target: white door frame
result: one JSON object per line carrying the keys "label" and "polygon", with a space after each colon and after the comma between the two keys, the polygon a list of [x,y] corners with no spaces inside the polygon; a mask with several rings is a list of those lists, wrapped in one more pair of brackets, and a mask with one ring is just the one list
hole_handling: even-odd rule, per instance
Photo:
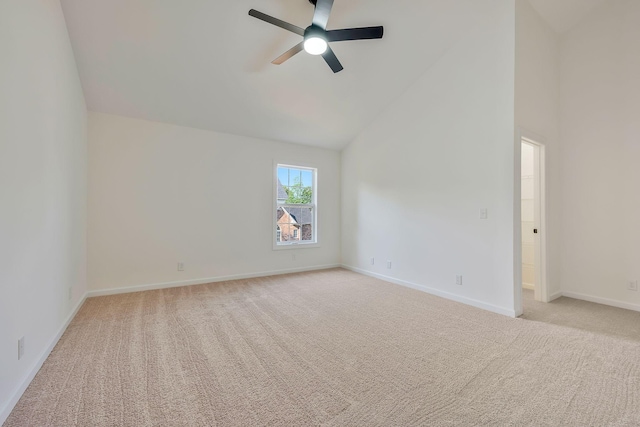
{"label": "white door frame", "polygon": [[515,280],[514,287],[515,306],[516,316],[523,315],[522,300],[522,254],[521,211],[521,144],[526,143],[534,147],[536,164],[534,166],[535,180],[535,199],[540,202],[535,204],[535,220],[538,231],[538,236],[535,240],[535,275],[536,287],[535,296],[538,301],[549,302],[549,297],[547,275],[547,257],[546,244],[547,240],[546,213],[546,153],[545,146],[546,138],[518,127],[516,142],[516,183],[515,200],[516,214],[514,218],[516,222],[514,237],[515,266],[514,271]]}

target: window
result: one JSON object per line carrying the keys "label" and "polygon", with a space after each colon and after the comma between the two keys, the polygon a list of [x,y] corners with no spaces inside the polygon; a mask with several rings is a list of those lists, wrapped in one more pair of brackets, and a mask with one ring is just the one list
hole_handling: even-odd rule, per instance
{"label": "window", "polygon": [[282,247],[317,243],[316,228],[316,183],[317,173],[316,169],[278,164],[276,174],[276,211],[275,220],[276,224],[275,246]]}

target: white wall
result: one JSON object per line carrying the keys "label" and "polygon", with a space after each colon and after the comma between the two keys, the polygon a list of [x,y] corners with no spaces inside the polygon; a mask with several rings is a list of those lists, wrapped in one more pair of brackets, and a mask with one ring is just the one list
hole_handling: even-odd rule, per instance
{"label": "white wall", "polygon": [[594,297],[601,301],[640,309],[640,293],[626,290],[627,281],[640,279],[640,228],[637,223],[640,216],[640,62],[640,3],[636,0],[612,0],[591,13],[586,19],[563,38],[561,49],[561,129],[564,161],[563,176],[563,208],[564,218],[562,255],[563,263],[562,275],[563,291],[580,296]]}
{"label": "white wall", "polygon": [[[548,24],[540,17],[527,0],[516,0],[516,56],[515,89],[515,116],[516,126],[527,136],[531,138],[535,136],[536,142],[545,144],[546,218],[547,254],[547,296],[551,298],[559,296],[562,284],[561,279],[562,258],[561,254],[562,212],[562,196],[561,173],[562,169],[559,130],[560,87],[559,54],[560,38]],[[520,142],[516,140],[516,145],[520,148]]]}
{"label": "white wall", "polygon": [[[92,291],[253,274],[340,264],[340,152],[219,133],[90,112],[89,127],[89,281]],[[318,168],[318,228],[320,247],[291,250],[272,250],[273,161]],[[177,261],[185,262],[185,272],[177,271]]]}
{"label": "white wall", "polygon": [[[4,421],[34,371],[86,290],[86,108],[61,8],[58,0],[3,0],[0,4],[0,287],[0,424]],[[25,357],[17,361],[17,340],[25,336]],[[72,287],[73,297],[68,299],[68,287]]]}
{"label": "white wall", "polygon": [[[405,284],[416,286],[434,293],[506,314],[514,315],[514,245],[515,229],[520,227],[520,219],[514,217],[514,206],[521,201],[514,198],[515,183],[521,180],[515,169],[514,119],[515,7],[513,1],[495,0],[486,2],[485,12],[465,36],[344,150],[342,160],[343,182],[342,231],[343,264],[359,270],[389,277]],[[488,208],[489,220],[479,220],[480,208]],[[463,286],[456,286],[456,275],[463,275]],[[386,260],[392,260],[392,270],[386,269]],[[375,257],[375,265],[370,265],[370,257]]]}

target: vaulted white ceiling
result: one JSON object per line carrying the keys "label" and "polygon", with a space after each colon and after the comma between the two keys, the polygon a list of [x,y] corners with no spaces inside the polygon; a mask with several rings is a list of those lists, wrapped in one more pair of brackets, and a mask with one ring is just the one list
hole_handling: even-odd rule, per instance
{"label": "vaulted white ceiling", "polygon": [[609,0],[529,0],[534,8],[549,24],[553,28],[560,34],[564,33],[572,28],[577,24],[589,13],[598,6]]}
{"label": "vaulted white ceiling", "polygon": [[302,53],[279,67],[269,62],[300,41],[301,37],[248,16],[248,10],[253,8],[304,28],[310,24],[314,7],[306,0],[62,0],[63,7],[89,110],[231,133],[339,149],[350,141],[461,37],[486,10],[503,0],[336,0],[328,29],[377,25],[385,25],[385,36],[382,40],[333,43],[333,48],[346,69],[335,76],[321,58]]}
{"label": "vaulted white ceiling", "polygon": [[[217,131],[337,149],[342,148],[415,81],[489,9],[504,0],[336,0],[328,29],[377,25],[385,25],[385,35],[383,40],[333,43],[333,48],[346,70],[334,75],[321,57],[313,57],[303,52],[279,67],[269,63],[302,39],[298,36],[248,16],[248,10],[253,8],[304,28],[312,22],[313,6],[306,0],[61,0],[88,105],[90,110]],[[607,0],[530,0],[539,13],[559,32],[566,31],[594,7]]]}

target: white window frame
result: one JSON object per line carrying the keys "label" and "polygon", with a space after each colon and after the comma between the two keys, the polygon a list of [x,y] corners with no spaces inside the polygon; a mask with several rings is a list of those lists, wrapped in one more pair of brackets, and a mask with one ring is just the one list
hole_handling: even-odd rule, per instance
{"label": "white window frame", "polygon": [[[272,198],[273,202],[273,206],[272,210],[273,214],[272,240],[273,250],[282,250],[308,248],[320,247],[319,239],[318,220],[317,185],[318,169],[310,165],[296,162],[294,163],[273,162],[273,194]],[[297,206],[311,207],[313,210],[312,226],[313,240],[309,241],[303,241],[299,240],[283,242],[277,242],[277,208],[281,207],[296,206],[288,204],[279,204],[277,199],[278,193],[278,185],[277,187],[278,177],[277,172],[279,167],[290,168],[301,170],[307,170],[312,172],[312,188],[313,198],[311,204],[302,204]]]}

